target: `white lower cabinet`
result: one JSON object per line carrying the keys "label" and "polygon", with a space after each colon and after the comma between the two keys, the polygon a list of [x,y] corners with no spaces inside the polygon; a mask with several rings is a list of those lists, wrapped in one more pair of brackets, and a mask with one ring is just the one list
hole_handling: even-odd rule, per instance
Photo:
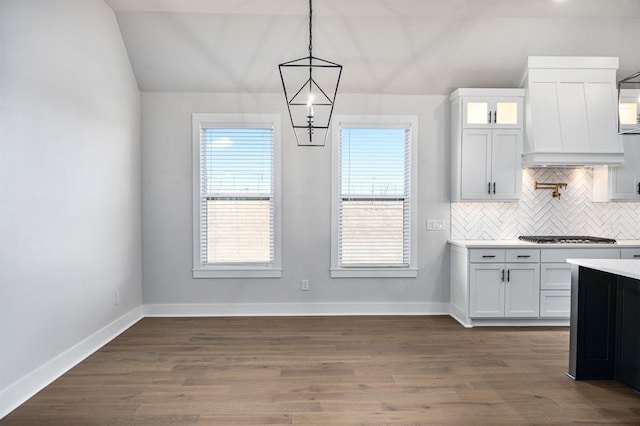
{"label": "white lower cabinet", "polygon": [[505,310],[504,303],[505,298],[504,291],[504,284],[502,278],[504,271],[504,264],[471,264],[469,268],[470,280],[470,317],[504,317]]}
{"label": "white lower cabinet", "polygon": [[540,306],[540,318],[569,318],[570,312],[571,265],[564,262],[560,263],[541,263]]}
{"label": "white lower cabinet", "polygon": [[571,294],[570,290],[554,290],[550,291],[540,291],[540,318],[569,318],[570,314],[570,298]]}
{"label": "white lower cabinet", "polygon": [[499,249],[485,248],[469,248],[452,245],[451,256],[451,282],[450,303],[452,315],[467,326],[480,325],[509,325],[510,321],[514,324],[534,324],[539,323],[560,325],[570,317],[571,265],[565,262],[570,258],[591,258],[595,259],[640,258],[640,248],[621,248],[612,247],[566,248],[562,247],[534,249],[503,248]]}
{"label": "white lower cabinet", "polygon": [[493,254],[483,254],[487,260],[500,259],[514,260],[514,263],[484,263],[482,257],[472,255],[471,259],[479,263],[469,263],[469,317],[474,318],[519,318],[538,317],[539,311],[539,250],[498,250]]}
{"label": "white lower cabinet", "polygon": [[615,259],[620,258],[620,250],[613,248],[581,248],[577,249],[545,249],[541,250],[541,271],[540,294],[540,318],[569,318],[570,314],[571,266],[565,261],[570,258],[598,258]]}

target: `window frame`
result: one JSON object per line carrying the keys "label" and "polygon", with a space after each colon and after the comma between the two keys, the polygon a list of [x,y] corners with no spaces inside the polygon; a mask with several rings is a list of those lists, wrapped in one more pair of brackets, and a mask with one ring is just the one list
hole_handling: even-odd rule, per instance
{"label": "window frame", "polygon": [[[192,216],[193,262],[192,273],[194,278],[280,278],[282,274],[281,241],[281,116],[277,114],[231,114],[209,113],[192,113]],[[204,265],[201,261],[201,202],[200,198],[201,172],[201,128],[206,127],[255,127],[256,124],[270,126],[273,130],[273,256],[273,263],[268,265],[262,264],[234,264]]]}
{"label": "window frame", "polygon": [[[408,278],[417,277],[417,246],[418,164],[418,116],[393,116],[383,115],[361,116],[339,115],[333,117],[331,133],[332,158],[331,207],[331,258],[330,277],[337,278]],[[391,127],[398,128],[399,125],[406,125],[410,128],[409,157],[410,166],[409,191],[409,203],[410,207],[409,220],[409,266],[390,266],[386,265],[374,266],[340,266],[339,261],[339,232],[340,184],[341,172],[340,167],[341,131],[343,127],[374,127],[382,128]]]}

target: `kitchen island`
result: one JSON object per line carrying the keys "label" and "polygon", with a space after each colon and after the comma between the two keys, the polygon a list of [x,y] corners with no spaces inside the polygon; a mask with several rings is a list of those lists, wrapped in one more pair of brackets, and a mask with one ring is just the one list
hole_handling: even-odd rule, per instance
{"label": "kitchen island", "polygon": [[640,300],[640,260],[624,259],[566,259],[572,265],[571,290],[570,342],[568,375],[575,380],[615,380],[640,390]]}

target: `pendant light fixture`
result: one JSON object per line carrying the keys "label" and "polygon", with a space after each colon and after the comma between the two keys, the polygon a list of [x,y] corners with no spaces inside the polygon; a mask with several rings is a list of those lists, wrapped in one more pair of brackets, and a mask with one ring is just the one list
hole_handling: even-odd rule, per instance
{"label": "pendant light fixture", "polygon": [[640,72],[637,72],[621,80],[617,83],[618,93],[618,134],[632,134],[636,135],[640,134]]}
{"label": "pendant light fixture", "polygon": [[309,56],[279,64],[279,69],[285,96],[292,125],[298,146],[324,146],[329,127],[335,99],[342,70],[342,66],[333,62],[318,58],[313,56],[312,33],[312,0],[309,0]]}

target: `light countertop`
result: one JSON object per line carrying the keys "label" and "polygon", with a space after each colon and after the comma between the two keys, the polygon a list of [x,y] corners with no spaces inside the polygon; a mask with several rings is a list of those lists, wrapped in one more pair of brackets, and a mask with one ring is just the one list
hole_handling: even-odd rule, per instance
{"label": "light countertop", "polygon": [[568,263],[589,268],[622,276],[638,280],[640,280],[640,260],[634,259],[567,259]]}
{"label": "light countertop", "polygon": [[535,243],[523,241],[515,239],[516,240],[448,240],[449,244],[469,248],[534,248],[538,249],[579,248],[640,248],[640,240],[619,240],[614,244],[591,244],[569,243]]}

